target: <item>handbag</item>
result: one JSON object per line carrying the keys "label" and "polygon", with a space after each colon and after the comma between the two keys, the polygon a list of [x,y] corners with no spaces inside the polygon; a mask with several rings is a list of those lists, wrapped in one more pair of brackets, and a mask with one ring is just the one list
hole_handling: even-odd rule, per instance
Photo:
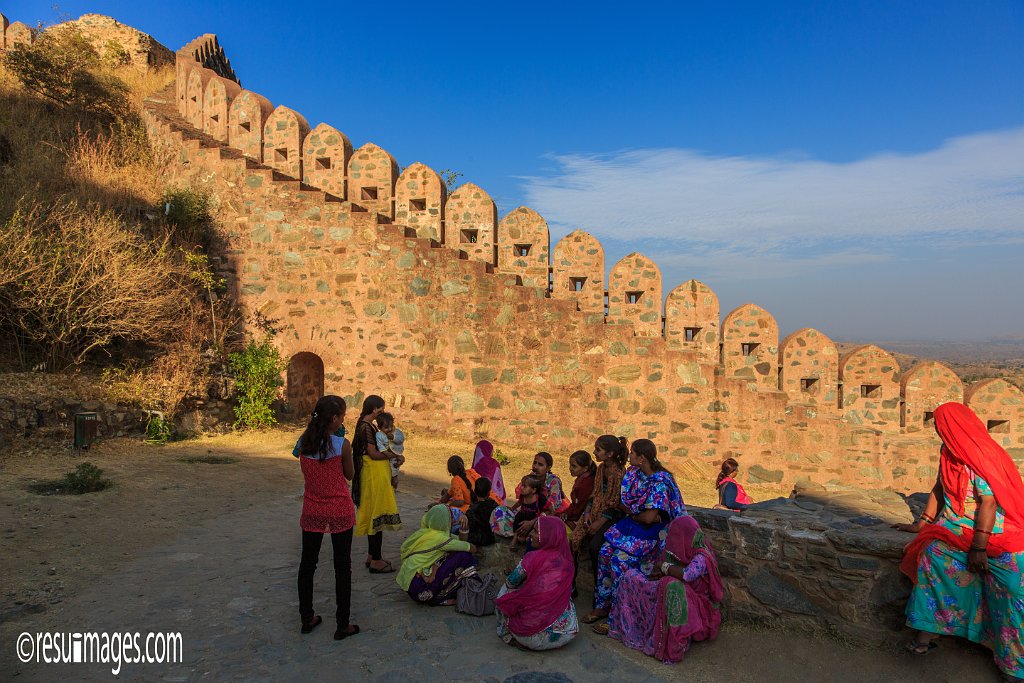
{"label": "handbag", "polygon": [[500,586],[498,577],[490,573],[480,575],[473,567],[473,571],[465,576],[458,590],[456,598],[456,611],[475,616],[483,616],[495,614],[495,602]]}

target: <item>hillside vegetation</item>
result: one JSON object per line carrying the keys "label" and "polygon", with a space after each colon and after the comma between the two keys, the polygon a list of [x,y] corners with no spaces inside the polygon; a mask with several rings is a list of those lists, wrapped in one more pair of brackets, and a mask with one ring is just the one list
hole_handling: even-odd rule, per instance
{"label": "hillside vegetation", "polygon": [[42,31],[32,47],[18,46],[4,54],[0,66],[0,358],[5,370],[84,371],[98,373],[106,367],[105,384],[113,398],[173,412],[184,395],[201,390],[209,367],[222,359],[235,329],[230,303],[222,297],[207,256],[213,240],[206,198],[186,189],[165,186],[162,172],[167,162],[149,147],[139,110],[143,99],[173,82],[173,67],[144,71],[129,65],[115,44],[98,48],[67,24],[60,31]]}

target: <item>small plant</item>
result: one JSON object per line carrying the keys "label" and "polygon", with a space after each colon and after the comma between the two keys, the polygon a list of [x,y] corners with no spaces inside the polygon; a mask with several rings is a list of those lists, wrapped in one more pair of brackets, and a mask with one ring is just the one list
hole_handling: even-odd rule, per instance
{"label": "small plant", "polygon": [[236,417],[235,427],[243,429],[258,429],[268,427],[278,423],[270,406],[278,396],[278,389],[283,383],[281,375],[285,368],[283,360],[268,334],[259,340],[251,339],[242,351],[230,354],[228,358],[232,372],[237,382],[237,395],[238,403],[234,409]]}
{"label": "small plant", "polygon": [[494,456],[495,460],[502,466],[508,465],[511,461],[509,457],[500,449],[496,449]]}
{"label": "small plant", "polygon": [[42,495],[79,495],[101,491],[108,488],[112,485],[111,481],[103,478],[103,470],[89,462],[79,463],[74,471],[65,474],[63,478],[34,484],[29,487],[30,491]]}
{"label": "small plant", "polygon": [[161,412],[153,411],[150,414],[146,427],[146,438],[144,442],[155,445],[165,445],[171,438],[173,434],[173,424]]}

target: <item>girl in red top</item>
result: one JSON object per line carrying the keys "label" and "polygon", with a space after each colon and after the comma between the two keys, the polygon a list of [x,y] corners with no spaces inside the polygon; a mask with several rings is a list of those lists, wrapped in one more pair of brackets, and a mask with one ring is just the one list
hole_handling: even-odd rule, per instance
{"label": "girl in red top", "polygon": [[309,633],[323,621],[314,611],[312,605],[313,581],[324,534],[330,533],[333,547],[337,603],[335,640],[340,640],[360,632],[358,625],[350,624],[351,586],[351,562],[350,557],[355,517],[355,509],[347,481],[354,476],[352,448],[348,441],[333,434],[342,426],[346,408],[344,399],[329,394],[318,400],[306,429],[299,439],[295,451],[299,459],[304,479],[304,494],[300,525],[302,529],[302,551],[298,576],[299,609],[302,622],[301,633]]}
{"label": "girl in red top", "polygon": [[733,478],[738,469],[738,462],[732,458],[728,458],[722,463],[721,470],[716,479],[716,485],[719,495],[719,504],[714,507],[718,509],[727,509],[739,511],[745,510],[753,501],[739,483]]}

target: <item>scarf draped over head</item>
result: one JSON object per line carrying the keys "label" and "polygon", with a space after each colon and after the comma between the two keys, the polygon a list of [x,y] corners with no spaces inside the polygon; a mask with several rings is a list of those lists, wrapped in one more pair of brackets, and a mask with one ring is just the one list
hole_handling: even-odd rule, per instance
{"label": "scarf draped over head", "polygon": [[668,526],[664,554],[660,562],[669,562],[685,568],[697,555],[702,555],[706,563],[709,586],[709,597],[712,602],[720,602],[724,595],[724,585],[719,573],[717,559],[699,524],[692,516],[684,515],[674,519]]}
{"label": "scarf draped over head", "polygon": [[679,662],[691,638],[698,640],[715,639],[722,618],[717,605],[725,594],[715,555],[698,524],[692,517],[685,515],[673,520],[669,526],[662,561],[685,567],[699,554],[703,557],[707,569],[706,574],[689,583],[667,576],[662,577],[659,582],[655,619],[653,650],[648,652],[664,662]]}
{"label": "scarf draped over head", "polygon": [[494,447],[488,440],[480,440],[476,447],[472,467],[479,475],[490,480],[492,492],[504,502],[506,495],[500,465],[493,455]]}
{"label": "scarf draped over head", "polygon": [[[956,514],[963,515],[973,473],[982,478],[990,485],[997,503],[1003,510],[1005,517],[1004,532],[990,536],[987,555],[993,557],[1003,553],[1024,551],[1024,482],[1015,464],[1006,451],[991,438],[985,426],[973,411],[962,403],[951,402],[940,405],[934,412],[936,429],[943,443],[940,453],[939,476],[945,495]],[[917,537],[906,548],[901,570],[916,583],[919,554],[934,540],[942,540],[960,551],[967,551],[973,539],[973,529],[964,529],[957,535],[941,524],[928,524],[922,528]]]}
{"label": "scarf draped over head", "polygon": [[533,635],[552,625],[569,605],[575,571],[564,523],[556,517],[542,516],[537,521],[539,532],[539,546],[525,555],[521,564],[527,580],[517,589],[509,592],[497,599],[496,603],[502,613],[509,617],[508,628],[515,635],[524,637]]}
{"label": "scarf draped over head", "polygon": [[666,471],[657,471],[647,477],[638,467],[631,467],[626,471],[621,484],[621,501],[629,510],[631,514],[636,514],[645,509],[662,509],[672,520],[687,513],[680,491],[671,474]]}
{"label": "scarf draped over head", "polygon": [[438,504],[430,508],[423,516],[420,529],[411,534],[401,546],[401,555],[402,563],[396,578],[398,585],[404,590],[408,590],[410,583],[417,573],[429,567],[442,558],[452,542],[459,540],[451,534],[452,519],[450,510],[446,505]]}

